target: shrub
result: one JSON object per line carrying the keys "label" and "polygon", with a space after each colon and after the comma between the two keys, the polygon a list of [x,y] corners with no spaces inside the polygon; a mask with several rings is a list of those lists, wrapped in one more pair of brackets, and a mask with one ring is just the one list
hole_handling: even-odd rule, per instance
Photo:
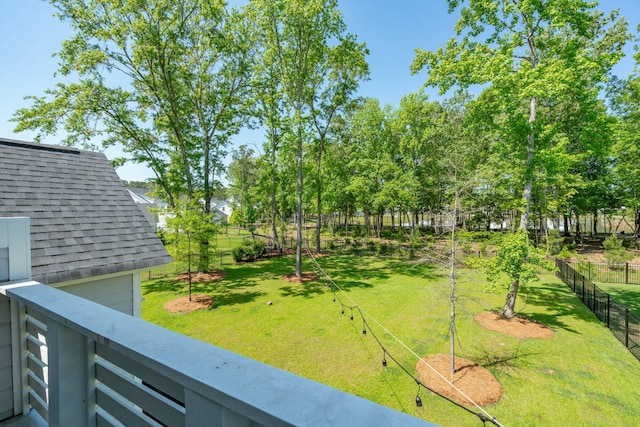
{"label": "shrub", "polygon": [[547,235],[543,236],[543,240],[546,245],[546,253],[550,256],[559,254],[563,248],[562,244],[564,243],[564,237],[561,236],[559,230],[549,230]]}
{"label": "shrub", "polygon": [[254,261],[265,253],[266,245],[264,241],[260,240],[244,240],[240,246],[233,248],[232,253],[233,258],[235,262],[240,262],[246,260]]}
{"label": "shrub", "polygon": [[623,241],[618,239],[615,232],[608,237],[604,240],[603,245],[605,249],[605,257],[610,266],[617,263],[625,263],[629,261],[634,257],[632,253],[627,251],[623,246]]}
{"label": "shrub", "polygon": [[382,255],[382,254],[386,254],[388,251],[388,245],[385,243],[376,243],[375,248],[376,253]]}

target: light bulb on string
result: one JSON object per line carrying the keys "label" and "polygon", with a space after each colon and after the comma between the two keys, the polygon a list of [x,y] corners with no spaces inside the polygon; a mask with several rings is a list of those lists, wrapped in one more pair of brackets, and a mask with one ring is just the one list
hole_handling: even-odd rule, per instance
{"label": "light bulb on string", "polygon": [[[419,395],[420,389],[420,385],[418,382],[418,389],[417,394],[415,400],[415,402],[417,407],[422,407],[423,405],[422,400]],[[416,381],[417,383],[417,380]]]}
{"label": "light bulb on string", "polygon": [[387,367],[386,352],[386,351],[383,352],[382,365],[383,367]]}

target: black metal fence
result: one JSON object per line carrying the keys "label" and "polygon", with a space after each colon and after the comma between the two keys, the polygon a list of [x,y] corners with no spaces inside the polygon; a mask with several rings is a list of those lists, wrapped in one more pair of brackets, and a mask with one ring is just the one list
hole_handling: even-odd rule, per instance
{"label": "black metal fence", "polygon": [[640,317],[635,315],[626,307],[614,299],[607,293],[598,287],[591,281],[565,261],[556,258],[556,265],[558,268],[558,277],[573,290],[582,301],[596,316],[601,321],[611,330],[615,337],[627,347],[636,358],[640,359]]}
{"label": "black metal fence", "polygon": [[585,276],[589,280],[602,283],[613,283],[636,284],[640,284],[640,264],[620,263],[592,262],[588,261],[564,261],[578,272]]}

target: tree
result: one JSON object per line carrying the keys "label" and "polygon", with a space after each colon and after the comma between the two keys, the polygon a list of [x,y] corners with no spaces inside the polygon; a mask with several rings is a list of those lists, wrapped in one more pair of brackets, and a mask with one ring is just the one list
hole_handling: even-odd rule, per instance
{"label": "tree", "polygon": [[[57,0],[50,3],[59,10],[58,17],[68,22],[76,33],[61,47],[59,73],[70,81],[59,83],[40,97],[31,97],[33,105],[18,111],[13,118],[18,122],[17,130],[38,129],[38,138],[64,131],[66,144],[95,148],[121,144],[132,161],[145,164],[154,172],[161,196],[166,199],[171,209],[177,208],[179,198],[185,197],[191,201],[202,199],[203,203],[198,205],[204,219],[211,211],[211,201],[219,185],[223,157],[231,135],[237,133],[245,115],[255,50],[245,17],[235,10],[228,12],[222,0],[152,0],[141,2],[123,2],[92,0]],[[201,242],[202,268],[206,268],[208,242]]]}
{"label": "tree", "polygon": [[615,127],[614,140],[615,140],[613,149],[615,161],[613,169],[618,192],[626,209],[632,210],[634,218],[634,238],[636,246],[640,235],[640,170],[637,160],[640,155],[640,77],[633,75],[626,80],[619,81],[612,98],[613,111],[617,119]]}
{"label": "tree", "polygon": [[322,79],[318,83],[319,95],[311,99],[310,110],[310,115],[317,135],[315,147],[316,173],[316,208],[317,216],[315,242],[315,252],[320,253],[320,238],[322,222],[322,198],[323,190],[322,167],[322,159],[328,142],[327,136],[338,113],[350,103],[350,98],[357,88],[359,81],[365,78],[369,72],[365,57],[368,53],[364,44],[357,43],[354,36],[348,35],[338,45],[330,48],[325,65],[325,71],[320,75]]}
{"label": "tree", "polygon": [[230,182],[229,194],[233,197],[234,203],[239,211],[240,225],[244,227],[249,226],[253,235],[253,225],[255,221],[254,200],[253,194],[258,178],[258,168],[256,160],[253,156],[254,150],[245,145],[241,145],[232,153],[232,161],[229,165],[228,170],[228,174]]}
{"label": "tree", "polygon": [[[252,0],[248,9],[254,18],[264,53],[264,61],[275,64],[283,98],[293,112],[292,123],[292,130],[296,151],[297,179],[296,224],[297,232],[296,275],[300,278],[302,271],[303,161],[305,149],[305,142],[310,136],[310,109],[332,74],[341,72],[333,67],[340,63],[332,63],[334,50],[353,42],[353,37],[345,33],[346,27],[337,6],[337,0]],[[333,41],[338,48],[333,49],[329,46]]]}
{"label": "tree", "polygon": [[201,241],[209,241],[218,231],[214,221],[214,214],[208,214],[204,217],[199,201],[195,201],[184,198],[178,200],[175,207],[167,218],[167,233],[165,234],[168,243],[167,248],[176,262],[185,266],[187,272],[188,284],[188,298],[191,302],[193,265],[200,265],[199,259],[202,255],[201,251],[196,250]]}
{"label": "tree", "polygon": [[[457,35],[435,52],[418,50],[411,69],[414,73],[426,68],[429,74],[426,84],[439,87],[442,94],[454,86],[465,88],[475,85],[484,86],[492,95],[486,99],[493,104],[494,115],[502,124],[502,142],[509,150],[515,161],[511,170],[516,172],[521,194],[519,229],[526,230],[529,224],[529,216],[536,168],[540,167],[540,144],[550,142],[555,131],[554,127],[543,127],[538,108],[542,103],[549,104],[561,102],[577,88],[585,98],[596,96],[593,90],[594,84],[603,83],[612,66],[622,57],[622,49],[628,38],[626,20],[618,19],[615,11],[606,17],[594,9],[595,3],[572,0],[526,0],[508,1],[480,0],[474,1],[448,0],[450,12],[462,4],[460,16],[455,28]],[[519,283],[515,281],[507,296],[503,312],[506,316],[513,311]]]}
{"label": "tree", "polygon": [[508,297],[513,298],[513,301],[507,300],[501,312],[502,317],[510,320],[515,314],[514,310],[517,293],[513,288],[538,280],[537,266],[549,270],[553,270],[553,265],[547,261],[543,252],[535,248],[528,242],[528,238],[526,230],[519,229],[515,233],[505,234],[496,257],[489,259],[484,265],[490,283],[499,283],[504,275],[507,277],[509,290]]}

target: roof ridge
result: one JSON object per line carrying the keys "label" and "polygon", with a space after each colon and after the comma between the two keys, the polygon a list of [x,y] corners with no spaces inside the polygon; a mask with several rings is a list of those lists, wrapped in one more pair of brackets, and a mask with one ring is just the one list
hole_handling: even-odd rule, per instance
{"label": "roof ridge", "polygon": [[80,154],[82,150],[72,147],[37,143],[17,140],[5,138],[0,138],[0,145],[11,146],[17,146],[25,148],[47,151],[62,152],[74,154]]}

